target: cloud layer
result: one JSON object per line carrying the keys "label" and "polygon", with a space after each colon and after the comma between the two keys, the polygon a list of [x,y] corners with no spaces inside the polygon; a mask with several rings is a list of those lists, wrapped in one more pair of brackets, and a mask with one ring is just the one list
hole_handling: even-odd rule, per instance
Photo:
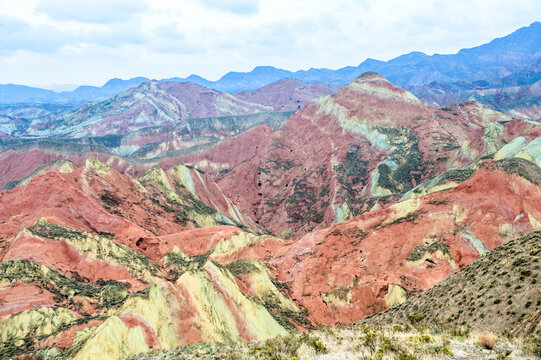
{"label": "cloud layer", "polygon": [[452,2],[440,0],[423,0],[412,2],[397,0],[336,0],[332,2],[320,0],[303,1],[293,0],[185,0],[181,1],[155,0],[8,0],[0,9],[0,83],[46,84],[63,83],[101,84],[111,77],[147,76],[153,78],[181,77],[195,73],[214,80],[228,71],[248,71],[258,65],[270,65],[292,70],[320,67],[336,68],[358,64],[368,57],[384,60],[415,50],[431,53],[453,53],[464,47],[475,46],[511,32],[536,20],[541,11],[539,0],[522,0],[519,4],[505,0],[456,0]]}

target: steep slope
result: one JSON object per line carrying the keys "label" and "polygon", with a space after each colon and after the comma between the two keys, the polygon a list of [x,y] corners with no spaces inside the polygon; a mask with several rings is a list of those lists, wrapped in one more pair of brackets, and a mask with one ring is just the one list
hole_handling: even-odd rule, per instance
{"label": "steep slope", "polygon": [[278,274],[278,280],[287,285],[289,296],[298,304],[307,309],[313,321],[324,324],[349,323],[402,302],[408,297],[422,292],[496,247],[519,235],[541,228],[541,171],[537,165],[521,158],[510,158],[497,161],[485,161],[478,170],[469,176],[453,179],[460,184],[448,190],[435,192],[416,198],[402,201],[384,209],[368,212],[350,221],[308,234],[277,251],[272,263]]}
{"label": "steep slope", "polygon": [[[223,195],[212,182],[197,170],[178,166],[166,172],[153,167],[137,180],[90,158],[83,167],[62,173],[51,171],[40,174],[14,190],[0,192],[0,299],[0,357],[5,358],[23,354],[53,355],[59,352],[72,359],[117,359],[151,349],[168,349],[199,341],[254,341],[285,334],[296,323],[308,325],[299,308],[279,292],[264,264],[254,261],[245,265],[258,270],[253,276],[243,275],[243,263],[225,268],[214,260],[242,247],[262,242],[280,244],[278,239],[253,235],[233,226],[216,225],[224,222],[233,223],[226,215],[248,229],[252,224]],[[225,215],[210,206],[224,209]]]}
{"label": "steep slope", "polygon": [[[5,129],[34,136],[67,135],[71,137],[99,136],[114,134],[127,134],[147,127],[171,127],[181,125],[185,119],[216,118],[227,117],[252,114],[295,111],[315,97],[337,93],[338,88],[331,88],[321,84],[308,85],[292,80],[285,80],[268,86],[253,93],[247,92],[235,95],[208,89],[192,83],[164,82],[151,81],[123,92],[113,97],[103,101],[87,104],[78,109],[45,121],[28,122],[13,129]],[[191,131],[193,124],[184,127],[184,131]],[[201,128],[195,123],[195,128]],[[200,123],[209,123],[205,120]]]}
{"label": "steep slope", "polygon": [[11,190],[17,187],[25,185],[33,178],[40,174],[46,173],[53,170],[62,173],[69,173],[73,172],[76,167],[76,165],[70,161],[62,158],[59,158],[48,163],[37,167],[29,174],[23,178],[19,180],[12,180],[7,182],[1,190]]}
{"label": "steep slope", "polygon": [[[8,135],[2,136],[0,131],[0,189],[10,182],[9,188],[39,168],[56,159],[68,159],[80,167],[89,156],[94,156],[118,170],[136,176],[165,158],[170,166],[176,165],[182,156],[209,148],[230,137],[249,130],[262,124],[266,124],[275,130],[281,127],[294,112],[274,112],[243,115],[188,119],[175,126],[146,128],[123,135],[108,135],[96,137],[76,138],[14,138]],[[12,129],[15,125],[10,119],[6,124]]]}
{"label": "steep slope", "polygon": [[[183,221],[187,221],[184,216],[189,215],[196,220],[198,226],[210,226],[221,223],[240,226],[258,233],[262,231],[252,219],[242,214],[234,204],[225,196],[220,188],[207,176],[198,169],[181,165],[177,165],[165,172],[158,166],[152,167],[138,178],[139,182],[146,187],[152,197],[155,201],[165,194],[165,202],[183,203],[187,200],[194,203],[187,206],[194,210],[181,212]],[[178,210],[163,206],[165,211],[171,211],[178,214]],[[206,219],[208,215],[212,215],[212,219]]]}
{"label": "steep slope", "polygon": [[[48,204],[57,202],[64,203],[66,199],[73,198],[68,203],[73,202],[73,210],[80,214],[90,213],[93,218],[102,216],[105,210],[111,214],[126,218],[157,235],[168,229],[225,224],[237,224],[257,231],[257,227],[249,218],[244,216],[223,194],[216,184],[198,170],[180,165],[174,167],[166,173],[158,167],[153,167],[140,176],[138,180],[121,173],[92,157],[88,157],[84,166],[77,169],[75,164],[62,161],[55,163],[25,179],[20,185],[29,184],[33,190],[29,190],[27,185],[9,192],[2,192],[3,199],[9,204],[17,197],[21,198],[21,207],[27,201],[26,215],[30,220],[40,213],[51,211],[55,214],[59,212],[67,216],[71,210],[64,207],[49,208]],[[25,200],[24,191],[36,192],[40,185],[50,190],[40,195],[40,202],[32,199]],[[86,223],[84,230],[93,230],[88,224],[93,224],[96,220],[80,218],[76,223],[68,222],[70,226],[77,228]],[[20,212],[17,206],[3,208],[3,215],[6,220]],[[21,224],[25,217],[19,217],[16,224]],[[83,196],[68,194],[73,191],[77,193],[82,192]],[[62,172],[49,172],[58,169]],[[112,222],[118,224],[116,220]]]}
{"label": "steep slope", "polygon": [[159,127],[147,128],[124,135],[119,146],[113,149],[114,153],[127,155],[131,158],[142,163],[154,159],[178,157],[211,147],[223,140],[247,131],[264,123],[275,130],[281,127],[294,112],[288,111],[286,112],[260,113],[256,114],[187,119],[173,127]]}
{"label": "steep slope", "polygon": [[425,292],[409,299],[404,303],[372,317],[365,322],[373,324],[387,322],[406,322],[411,319],[419,323],[446,323],[452,326],[470,327],[479,331],[491,331],[495,333],[506,333],[514,336],[541,335],[541,309],[540,299],[541,287],[538,283],[538,278],[541,273],[539,259],[541,252],[541,232],[536,231],[512,240],[490,252],[485,256],[458,271]]}
{"label": "steep slope", "polygon": [[403,302],[412,295],[418,294],[512,238],[541,228],[541,179],[539,141],[518,137],[491,157],[486,156],[461,171],[451,170],[441,176],[439,182],[421,183],[400,201],[383,209],[370,211],[349,221],[287,241],[268,236],[259,236],[234,226],[219,225],[230,217],[254,232],[258,231],[199,170],[178,165],[166,171],[154,166],[137,179],[121,173],[90,157],[83,166],[64,173],[53,171],[38,173],[24,185],[0,194],[0,355],[7,358],[17,355],[53,355],[59,353],[68,358],[83,359],[94,357],[116,359],[150,350],[166,350],[197,342],[259,341],[285,334],[296,328],[310,328],[316,323],[325,324],[350,323]]}
{"label": "steep slope", "polygon": [[[451,169],[459,169],[489,152],[493,152],[516,136],[523,135],[530,138],[538,136],[540,130],[536,124],[518,120],[511,121],[509,117],[472,102],[436,109],[425,105],[412,94],[394,86],[378,74],[366,73],[335,96],[323,97],[308,105],[289,119],[286,124],[269,138],[243,144],[249,137],[241,135],[215,148],[185,157],[182,161],[195,165],[215,177],[220,186],[238,206],[276,234],[301,235],[317,227],[325,227],[370,209],[379,201],[379,206],[396,201],[402,194],[424,181]],[[236,160],[238,149],[243,149],[244,158]]]}
{"label": "steep slope", "polygon": [[71,161],[78,166],[82,166],[89,157],[94,157],[120,171],[136,174],[140,174],[144,171],[144,167],[133,164],[119,157],[112,154],[104,147],[89,146],[85,145],[44,141],[35,142],[12,146],[6,151],[0,152],[0,189],[9,188],[13,187],[18,182],[55,160],[64,159]]}

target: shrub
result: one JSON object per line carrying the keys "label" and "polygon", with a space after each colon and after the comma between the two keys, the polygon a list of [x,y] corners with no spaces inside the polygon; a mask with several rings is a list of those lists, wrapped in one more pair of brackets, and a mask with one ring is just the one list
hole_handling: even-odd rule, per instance
{"label": "shrub", "polygon": [[485,349],[492,350],[496,344],[497,338],[493,335],[488,334],[478,335],[477,341],[480,347],[484,348]]}
{"label": "shrub", "polygon": [[415,355],[404,352],[403,352],[398,355],[398,360],[414,360],[418,359]]}
{"label": "shrub", "polygon": [[425,319],[426,315],[424,314],[410,314],[407,316],[409,321],[413,324],[419,323],[421,321]]}

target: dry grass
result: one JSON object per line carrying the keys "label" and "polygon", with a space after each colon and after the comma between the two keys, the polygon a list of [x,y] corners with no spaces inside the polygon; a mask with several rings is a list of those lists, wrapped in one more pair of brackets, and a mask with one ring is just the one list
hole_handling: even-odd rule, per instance
{"label": "dry grass", "polygon": [[485,349],[490,350],[494,349],[495,345],[497,341],[497,337],[491,334],[482,334],[477,337],[477,342],[481,347]]}
{"label": "dry grass", "polygon": [[335,328],[326,328],[306,333],[298,333],[271,339],[260,343],[244,344],[205,344],[193,345],[173,351],[157,352],[136,356],[131,359],[160,360],[203,359],[240,359],[280,360],[305,359],[319,360],[338,359],[419,360],[452,359],[457,354],[461,354],[460,358],[475,359],[513,359],[518,360],[535,359],[538,348],[535,344],[536,340],[512,339],[499,338],[490,333],[478,334],[459,331],[443,331],[437,328],[415,326],[406,323],[394,325],[357,325]]}

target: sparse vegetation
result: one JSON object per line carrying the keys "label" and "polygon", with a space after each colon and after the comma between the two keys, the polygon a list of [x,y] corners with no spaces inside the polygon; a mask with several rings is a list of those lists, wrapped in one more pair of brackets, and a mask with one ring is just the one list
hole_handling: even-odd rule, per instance
{"label": "sparse vegetation", "polygon": [[151,360],[166,359],[170,360],[191,359],[250,359],[271,360],[316,358],[324,354],[330,358],[375,359],[397,359],[401,360],[424,359],[430,360],[454,358],[454,353],[459,351],[464,358],[476,358],[505,359],[512,353],[521,358],[528,358],[541,355],[541,348],[535,339],[524,340],[499,338],[491,334],[473,335],[469,332],[454,328],[444,332],[440,328],[426,327],[413,327],[407,323],[391,325],[373,325],[359,324],[332,328],[328,327],[306,333],[293,333],[289,335],[269,339],[258,343],[238,344],[196,344],[169,351],[152,352],[128,358],[130,360]]}

